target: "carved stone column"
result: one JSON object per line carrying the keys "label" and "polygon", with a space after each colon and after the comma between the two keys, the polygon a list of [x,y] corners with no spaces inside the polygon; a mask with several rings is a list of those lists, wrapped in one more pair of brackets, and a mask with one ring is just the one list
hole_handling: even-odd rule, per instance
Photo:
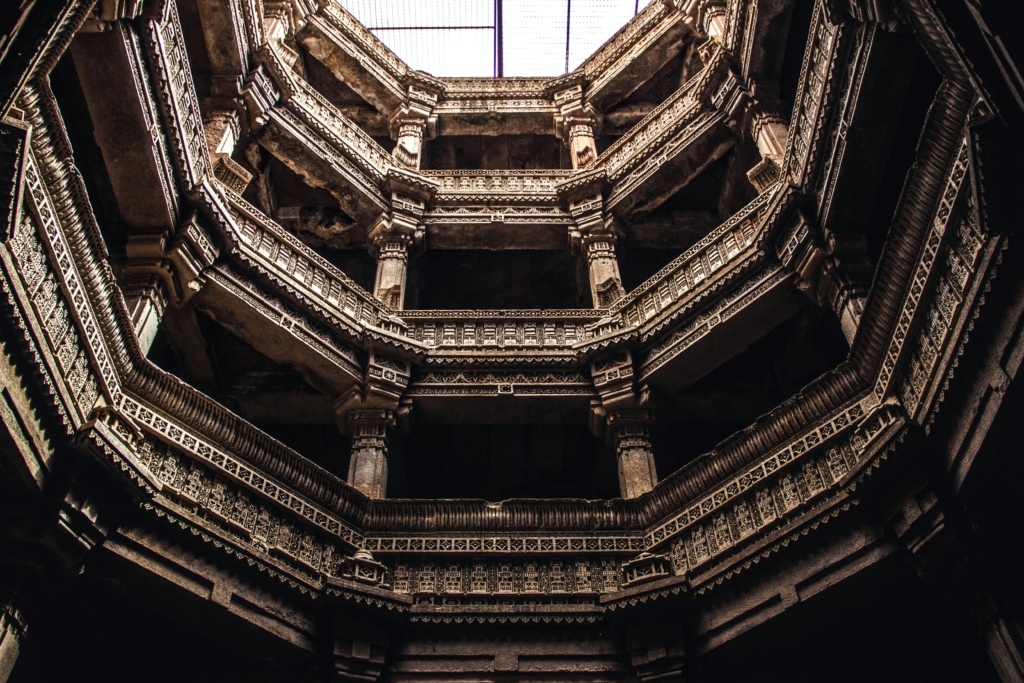
{"label": "carved stone column", "polygon": [[407,79],[407,95],[405,103],[389,117],[389,127],[392,138],[397,141],[393,153],[394,158],[408,168],[419,170],[421,166],[424,140],[433,138],[436,134],[436,125],[437,117],[432,112],[437,103],[440,85],[429,79],[411,74]]}
{"label": "carved stone column", "polygon": [[591,104],[583,102],[582,86],[578,84],[554,94],[554,99],[560,110],[555,116],[555,131],[569,150],[573,169],[587,168],[597,157],[596,138],[600,133],[602,118]]}
{"label": "carved stone column", "polygon": [[754,115],[751,122],[750,133],[762,157],[762,161],[748,171],[747,176],[758,192],[762,192],[772,185],[779,177],[788,139],[788,130],[781,117],[775,114],[761,112]]}
{"label": "carved stone column", "polygon": [[652,490],[658,481],[653,451],[651,444],[648,424],[653,423],[653,412],[644,410],[638,411],[614,411],[608,415],[608,427],[611,431],[613,444],[615,449],[621,498],[634,498]]}
{"label": "carved stone column", "polygon": [[152,274],[127,275],[123,280],[122,290],[131,320],[143,354],[148,353],[167,305],[166,288],[162,279]]}
{"label": "carved stone column", "polygon": [[252,178],[252,174],[231,158],[240,134],[240,122],[238,112],[233,110],[217,110],[204,117],[204,125],[215,177],[238,194],[242,194]]}
{"label": "carved stone column", "polygon": [[410,407],[400,399],[409,383],[411,368],[410,362],[374,352],[369,357],[363,385],[338,398],[334,403],[339,429],[352,438],[351,455],[347,482],[371,498],[382,498],[386,496],[388,468],[388,433],[400,422],[404,422]]}
{"label": "carved stone column", "polygon": [[649,392],[645,385],[636,386],[631,352],[623,350],[610,357],[591,362],[591,373],[595,388],[601,398],[591,403],[590,426],[595,435],[604,436],[611,447],[615,450],[621,498],[635,498],[653,489],[658,480],[648,426],[654,421],[654,412],[647,408]]}
{"label": "carved stone column", "polygon": [[388,171],[387,186],[391,193],[391,209],[379,218],[369,232],[368,238],[378,262],[373,294],[393,310],[402,310],[404,303],[409,253],[410,247],[422,244],[424,231],[421,221],[425,210],[425,204],[433,195],[437,188],[437,182],[393,167]]}
{"label": "carved stone column", "polygon": [[143,353],[148,352],[165,309],[169,305],[179,307],[188,302],[204,283],[203,271],[212,265],[220,252],[194,214],[183,222],[172,238],[168,233],[134,230],[129,233],[126,248],[127,258],[118,267],[119,282]]}
{"label": "carved stone column", "polygon": [[21,649],[21,643],[27,632],[27,626],[21,613],[9,603],[0,607],[0,683],[6,683],[15,665]]}
{"label": "carved stone column", "polygon": [[379,233],[372,239],[377,251],[377,269],[374,288],[374,293],[387,307],[402,311],[406,287],[408,260],[408,247],[413,238],[400,234],[393,234],[384,224],[387,218],[383,216],[373,230]]}
{"label": "carved stone column", "polygon": [[387,453],[387,431],[394,423],[394,414],[390,411],[360,411],[354,415],[351,425],[352,443],[348,479],[348,483],[372,498],[384,498],[386,494],[388,470]]}
{"label": "carved stone column", "polygon": [[603,201],[601,195],[597,194],[570,203],[570,211],[576,223],[576,234],[572,237],[578,241],[580,250],[587,261],[590,289],[594,308],[607,308],[621,298],[625,293],[621,280],[616,252],[616,245],[620,230],[614,218],[605,216],[603,212]]}

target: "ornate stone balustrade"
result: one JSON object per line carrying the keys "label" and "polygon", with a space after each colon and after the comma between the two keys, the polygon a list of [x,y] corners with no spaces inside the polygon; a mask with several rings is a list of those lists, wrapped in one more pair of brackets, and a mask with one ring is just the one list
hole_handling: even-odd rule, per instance
{"label": "ornate stone balustrade", "polygon": [[549,203],[553,204],[559,202],[554,186],[559,182],[572,176],[574,172],[569,170],[499,170],[491,171],[457,170],[450,171],[436,170],[420,171],[425,176],[437,181],[439,185],[435,199],[436,203],[447,203],[473,201],[483,201]]}
{"label": "ornate stone balustrade", "polygon": [[664,323],[668,313],[676,311],[679,306],[695,301],[698,295],[727,271],[735,271],[737,262],[756,256],[755,246],[765,226],[765,220],[773,203],[783,192],[778,184],[774,189],[761,195],[739,212],[610,308],[608,314],[619,316],[623,326],[637,326],[642,330],[641,339],[645,340]]}
{"label": "ornate stone balustrade", "polygon": [[221,187],[219,192],[209,191],[206,198],[211,212],[216,211],[222,226],[244,259],[282,287],[298,296],[304,303],[325,316],[334,325],[352,338],[362,338],[369,328],[377,328],[379,332],[388,335],[400,335],[406,325],[379,301],[284,229],[226,188]]}
{"label": "ornate stone balustrade", "polygon": [[569,349],[592,338],[593,334],[588,328],[602,316],[598,310],[571,310],[469,311],[402,311],[402,317],[409,326],[407,335],[434,350],[453,349],[514,349],[520,351],[535,349]]}

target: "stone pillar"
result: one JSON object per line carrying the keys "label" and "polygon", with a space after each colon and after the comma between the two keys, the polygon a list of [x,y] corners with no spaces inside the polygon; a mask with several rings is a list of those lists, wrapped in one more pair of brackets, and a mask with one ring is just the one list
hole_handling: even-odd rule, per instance
{"label": "stone pillar", "polygon": [[750,131],[751,137],[757,146],[762,158],[760,162],[748,171],[747,176],[758,192],[762,192],[772,185],[779,177],[788,139],[788,130],[785,124],[777,114],[770,114],[761,112],[753,115]]}
{"label": "stone pillar", "polygon": [[435,137],[437,116],[432,113],[437,103],[441,86],[430,79],[411,73],[407,79],[407,94],[405,103],[389,117],[389,127],[392,138],[397,142],[392,154],[399,163],[410,169],[419,170],[421,166],[424,140]]}
{"label": "stone pillar", "polygon": [[408,242],[400,240],[390,240],[384,236],[374,241],[378,252],[377,259],[377,269],[374,290],[374,294],[388,307],[395,310],[403,310],[407,277],[408,255]]}
{"label": "stone pillar", "polygon": [[160,321],[167,305],[166,288],[162,279],[152,274],[127,275],[122,285],[122,290],[131,320],[143,354],[147,354],[156,335]]}
{"label": "stone pillar", "polygon": [[653,414],[648,411],[616,411],[608,415],[608,427],[611,431],[613,444],[615,449],[621,497],[625,499],[637,497],[652,490],[658,481],[648,425],[653,421]]}
{"label": "stone pillar", "polygon": [[653,489],[658,480],[648,426],[654,422],[654,412],[647,408],[649,392],[645,385],[636,385],[631,352],[622,350],[611,356],[591,362],[591,373],[595,389],[600,398],[591,403],[590,426],[595,435],[604,436],[608,444],[615,449],[620,487],[621,498],[635,498]]}
{"label": "stone pillar", "polygon": [[395,428],[400,417],[408,418],[409,405],[402,403],[402,394],[408,386],[411,373],[411,364],[407,361],[383,355],[373,350],[369,356],[363,385],[340,397],[334,402],[339,429],[352,438],[351,455],[347,482],[371,498],[382,498],[386,496],[388,469],[388,438],[390,430]]}
{"label": "stone pillar", "polygon": [[597,159],[596,138],[600,133],[602,118],[590,104],[583,102],[582,86],[577,84],[567,89],[555,93],[554,100],[560,111],[555,115],[555,131],[569,150],[573,169],[584,169]]}
{"label": "stone pillar", "polygon": [[607,308],[625,295],[621,280],[615,248],[620,231],[614,219],[605,217],[603,213],[603,201],[600,193],[570,204],[570,211],[576,223],[576,234],[574,238],[579,240],[579,247],[587,262],[592,303],[595,308]]}
{"label": "stone pillar", "polygon": [[377,266],[374,293],[386,306],[395,310],[403,310],[406,287],[409,246],[422,238],[423,228],[420,222],[424,211],[423,202],[393,193],[392,198],[392,210],[382,216],[372,227],[368,236],[376,252]]}
{"label": "stone pillar", "polygon": [[817,287],[818,305],[831,307],[839,319],[844,336],[851,345],[860,323],[868,292],[873,269],[867,256],[867,242],[864,233],[837,233],[826,230],[824,239],[826,256],[822,264]]}
{"label": "stone pillar", "polygon": [[6,683],[14,667],[21,649],[21,643],[27,632],[27,626],[20,612],[9,603],[0,607],[0,683]]}
{"label": "stone pillar", "polygon": [[219,250],[194,213],[180,225],[173,236],[161,231],[130,230],[126,247],[126,259],[117,265],[119,283],[143,353],[147,353],[155,335],[164,311],[168,305],[179,307],[188,302],[205,282],[203,271],[212,265],[219,254]]}
{"label": "stone pillar", "polygon": [[596,308],[606,308],[613,304],[625,294],[621,281],[615,248],[616,239],[614,235],[605,234],[588,237],[584,239],[587,259],[592,300]]}
{"label": "stone pillar", "polygon": [[367,415],[362,413],[355,416],[351,427],[352,435],[351,456],[348,475],[348,483],[371,498],[384,498],[386,494],[388,469],[387,454],[387,430],[395,421],[390,411],[381,411],[376,414]]}
{"label": "stone pillar", "polygon": [[422,220],[426,205],[436,191],[437,182],[392,166],[388,171],[387,188],[391,194],[391,207],[375,223],[367,235],[378,262],[374,293],[386,305],[395,310],[402,310],[404,303],[408,262],[410,246],[422,244],[424,232]]}

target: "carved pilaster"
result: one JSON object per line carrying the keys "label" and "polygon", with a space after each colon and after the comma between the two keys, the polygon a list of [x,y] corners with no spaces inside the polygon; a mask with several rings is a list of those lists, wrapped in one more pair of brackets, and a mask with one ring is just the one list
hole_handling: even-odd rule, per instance
{"label": "carved pilaster", "polygon": [[424,140],[433,138],[436,134],[436,126],[437,118],[433,111],[437,103],[439,91],[434,83],[421,79],[410,77],[407,83],[407,94],[405,102],[389,118],[389,128],[392,138],[397,141],[392,154],[398,162],[411,169],[420,170]]}
{"label": "carved pilaster", "polygon": [[567,89],[555,93],[554,98],[559,109],[554,118],[556,135],[560,137],[569,150],[573,169],[587,168],[597,157],[596,139],[600,134],[603,119],[591,104],[583,102],[582,86],[577,84]]}
{"label": "carved pilaster", "polygon": [[779,115],[761,112],[754,115],[751,124],[750,133],[762,157],[762,161],[749,170],[747,174],[749,180],[759,192],[763,192],[778,180],[788,139],[788,129]]}

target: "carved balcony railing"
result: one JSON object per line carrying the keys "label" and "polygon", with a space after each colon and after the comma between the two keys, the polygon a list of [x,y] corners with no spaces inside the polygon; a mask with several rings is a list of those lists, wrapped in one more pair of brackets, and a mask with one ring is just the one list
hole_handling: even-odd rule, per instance
{"label": "carved balcony railing", "polygon": [[572,176],[574,172],[569,170],[423,170],[422,175],[437,181],[439,185],[435,199],[436,203],[477,201],[482,202],[505,202],[558,203],[558,198],[555,189],[556,183]]}
{"label": "carved balcony railing", "polygon": [[590,326],[602,317],[603,312],[589,309],[570,309],[566,310],[440,311],[404,311],[400,314],[408,325],[408,336],[430,348],[433,356],[440,352],[453,352],[470,351],[476,354],[489,351],[498,352],[507,351],[522,355],[532,352],[564,351],[569,350],[593,337]]}
{"label": "carved balcony railing", "polygon": [[229,190],[221,186],[217,191],[209,190],[204,198],[209,211],[214,214],[241,257],[278,286],[295,295],[308,307],[326,317],[331,324],[348,336],[358,341],[369,335],[399,343],[408,350],[416,347],[407,342],[406,325],[378,300],[280,226]]}

